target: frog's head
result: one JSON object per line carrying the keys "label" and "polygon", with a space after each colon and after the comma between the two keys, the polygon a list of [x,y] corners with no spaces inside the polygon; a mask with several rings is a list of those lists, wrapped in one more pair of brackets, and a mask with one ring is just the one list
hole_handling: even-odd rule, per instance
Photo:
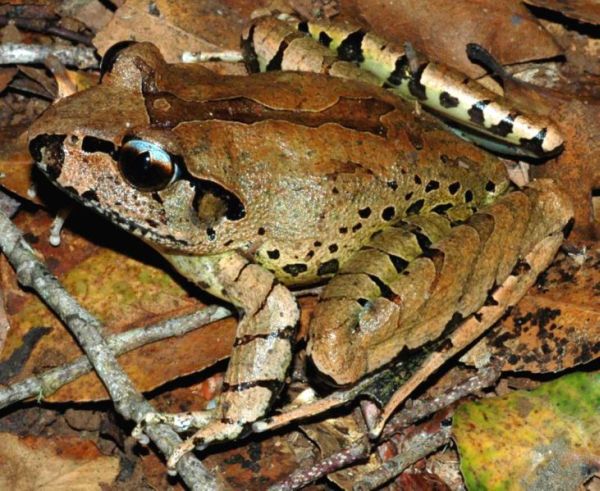
{"label": "frog's head", "polygon": [[[38,166],[54,183],[79,201],[106,216],[116,224],[162,249],[199,253],[210,252],[215,245],[214,232],[223,222],[241,220],[245,214],[244,206],[236,193],[209,176],[193,177],[186,167],[186,154],[174,129],[179,121],[153,121],[151,103],[155,108],[168,103],[174,81],[181,78],[183,66],[167,64],[153,44],[134,44],[115,54],[111,62],[104,63],[107,69],[100,85],[61,100],[52,106],[35,122],[30,131],[30,151]],[[200,81],[215,75],[199,67],[185,67],[186,82]]]}

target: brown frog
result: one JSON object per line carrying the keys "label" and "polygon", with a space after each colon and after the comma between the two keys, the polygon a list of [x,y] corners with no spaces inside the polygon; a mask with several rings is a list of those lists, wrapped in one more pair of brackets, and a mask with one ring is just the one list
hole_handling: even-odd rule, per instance
{"label": "brown frog", "polygon": [[30,149],[40,168],[60,189],[154,247],[182,274],[208,292],[235,305],[242,312],[217,411],[184,449],[238,436],[265,413],[283,385],[290,362],[299,309],[289,287],[328,281],[311,323],[308,353],[317,370],[335,385],[348,385],[404,353],[439,338],[450,321],[475,313],[495,286],[503,282],[523,256],[541,239],[560,234],[572,214],[564,196],[549,183],[507,194],[510,184],[500,160],[452,136],[428,116],[415,116],[405,102],[379,87],[317,74],[270,72],[243,77],[219,76],[199,66],[167,64],[152,44],[136,44],[118,53],[100,85],[62,100],[49,108],[30,130]]}

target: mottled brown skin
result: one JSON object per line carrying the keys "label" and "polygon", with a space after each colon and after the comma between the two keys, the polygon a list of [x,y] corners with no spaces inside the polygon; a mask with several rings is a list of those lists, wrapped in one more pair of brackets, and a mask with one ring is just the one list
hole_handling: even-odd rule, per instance
{"label": "mottled brown skin", "polygon": [[[202,256],[236,249],[273,271],[279,280],[287,284],[307,284],[319,279],[318,267],[334,258],[342,264],[375,232],[401,218],[414,202],[426,200],[418,212],[425,212],[444,202],[454,204],[450,214],[462,219],[471,213],[471,207],[485,204],[506,189],[507,179],[499,161],[445,133],[427,119],[421,125],[398,98],[374,87],[310,74],[282,73],[256,74],[249,78],[219,77],[195,67],[166,66],[157,51],[148,45],[140,46],[123,55],[104,84],[55,104],[35,125],[30,134],[67,134],[65,163],[56,184],[70,188],[80,196],[93,187],[101,210],[110,210],[148,230],[146,239],[160,248]],[[131,134],[161,143],[171,154],[182,157],[188,172],[195,178],[212,181],[239,198],[247,214],[242,220],[228,220],[223,217],[198,217],[192,206],[194,192],[184,180],[158,193],[162,202],[127,185],[108,154],[81,152],[81,139],[92,136],[118,145]],[[168,100],[178,100],[187,110],[197,101],[207,115],[220,103],[242,98],[252,102],[255,110],[231,115],[232,121],[192,119],[201,112],[201,107],[182,116]],[[144,64],[143,84],[153,85],[151,97],[139,91],[140,74],[130,74],[134,56]],[[307,271],[289,274],[285,267],[295,265]],[[460,183],[461,189],[452,195],[447,188],[454,183]],[[381,216],[389,206],[396,210],[392,218]],[[439,184],[437,189],[425,192],[431,180]],[[277,260],[269,258],[269,251],[279,251]],[[358,211],[370,209],[369,217],[363,218]],[[489,181],[494,184],[492,193],[484,190]],[[207,228],[214,230],[214,240],[210,240]],[[464,203],[469,191],[473,192],[470,202]],[[256,115],[259,107],[269,114]],[[82,108],[95,107],[92,114]],[[257,121],[242,125],[238,121]]]}
{"label": "mottled brown skin", "polygon": [[[31,127],[31,152],[56,185],[158,249],[183,275],[214,295],[226,299],[243,311],[215,423],[197,433],[187,447],[237,437],[250,423],[263,415],[285,380],[298,313],[296,302],[286,287],[333,279],[325,289],[312,321],[309,352],[316,367],[337,384],[349,384],[393,359],[406,348],[414,349],[439,337],[456,314],[466,316],[482,305],[488,290],[510,272],[522,251],[520,237],[513,237],[507,230],[529,231],[529,214],[519,212],[520,204],[531,209],[536,198],[521,192],[488,207],[509,188],[504,168],[497,159],[445,133],[429,116],[415,116],[402,100],[377,87],[321,75],[277,72],[241,77],[220,77],[197,66],[167,65],[154,45],[140,43],[121,52],[101,85],[56,103]],[[160,190],[144,191],[132,186],[119,169],[118,150],[131,136],[161,145],[181,167],[180,177]],[[541,230],[546,235],[564,227],[563,216]],[[511,251],[503,262],[496,262],[503,251]]]}

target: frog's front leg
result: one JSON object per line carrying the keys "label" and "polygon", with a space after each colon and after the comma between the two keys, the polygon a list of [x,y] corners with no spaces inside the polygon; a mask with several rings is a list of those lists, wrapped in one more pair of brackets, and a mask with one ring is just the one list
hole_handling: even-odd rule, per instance
{"label": "frog's front leg", "polygon": [[230,440],[236,438],[245,431],[248,425],[263,416],[282,387],[292,357],[292,344],[299,317],[299,308],[294,297],[286,287],[278,283],[271,273],[234,252],[205,257],[163,254],[179,272],[206,291],[231,303],[241,310],[236,336],[217,409],[211,422],[197,432],[177,449],[169,460],[169,467],[173,468],[181,456],[195,447],[204,447],[216,440]]}

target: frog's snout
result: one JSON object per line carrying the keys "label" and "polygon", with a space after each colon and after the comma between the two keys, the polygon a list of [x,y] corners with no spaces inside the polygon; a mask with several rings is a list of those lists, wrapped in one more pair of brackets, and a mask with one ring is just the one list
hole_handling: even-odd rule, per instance
{"label": "frog's snout", "polygon": [[41,170],[51,178],[55,180],[60,176],[65,158],[64,147],[65,135],[50,135],[44,134],[37,136],[30,141],[29,146],[29,151],[37,165]]}

